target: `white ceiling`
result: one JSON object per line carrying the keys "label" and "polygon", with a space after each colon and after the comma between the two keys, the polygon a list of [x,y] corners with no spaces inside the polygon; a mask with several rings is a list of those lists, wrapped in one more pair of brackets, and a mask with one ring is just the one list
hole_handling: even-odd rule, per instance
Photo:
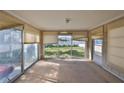
{"label": "white ceiling", "polygon": [[[118,18],[122,16],[124,16],[124,12],[122,9],[121,11],[117,10],[22,10],[24,11],[20,10],[9,10],[5,12],[7,12],[13,15],[37,28],[41,30],[88,30],[100,25],[101,25],[114,19]],[[71,18],[71,20],[69,24],[66,24],[65,22],[65,18]]]}

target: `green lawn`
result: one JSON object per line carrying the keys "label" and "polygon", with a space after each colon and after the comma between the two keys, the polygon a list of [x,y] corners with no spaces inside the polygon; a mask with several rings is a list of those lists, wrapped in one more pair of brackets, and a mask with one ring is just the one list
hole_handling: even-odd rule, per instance
{"label": "green lawn", "polygon": [[[66,47],[68,46],[64,47],[49,47],[45,48],[45,57],[48,58],[52,58],[57,57],[64,58],[71,57],[71,47]],[[76,47],[72,47],[72,56],[75,57],[79,57],[83,58],[84,56],[84,49],[82,47],[74,46]]]}

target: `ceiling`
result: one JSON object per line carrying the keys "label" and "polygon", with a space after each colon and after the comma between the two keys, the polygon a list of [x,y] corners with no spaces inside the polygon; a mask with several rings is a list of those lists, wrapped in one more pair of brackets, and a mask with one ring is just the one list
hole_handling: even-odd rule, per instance
{"label": "ceiling", "polygon": [[[15,16],[31,25],[41,30],[87,30],[91,29],[108,22],[114,19],[118,18],[122,16],[124,16],[124,11],[122,10],[22,10],[9,10],[5,12],[7,12],[14,16]],[[68,23],[65,22],[65,18],[69,18],[70,20],[70,22]]]}

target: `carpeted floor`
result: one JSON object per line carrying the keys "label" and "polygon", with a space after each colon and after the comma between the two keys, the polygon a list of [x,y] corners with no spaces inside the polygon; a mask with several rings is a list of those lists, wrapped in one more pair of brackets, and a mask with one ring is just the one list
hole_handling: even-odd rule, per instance
{"label": "carpeted floor", "polygon": [[23,75],[18,79],[14,82],[19,83],[101,83],[112,82],[110,83],[123,82],[111,74],[101,68],[92,62],[88,61],[78,60],[43,60],[38,62],[26,71],[24,75]]}

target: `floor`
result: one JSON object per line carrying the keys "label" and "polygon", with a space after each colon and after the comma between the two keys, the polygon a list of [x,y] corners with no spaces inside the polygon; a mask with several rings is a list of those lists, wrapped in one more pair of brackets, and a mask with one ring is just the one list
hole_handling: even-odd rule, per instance
{"label": "floor", "polygon": [[112,82],[110,83],[123,82],[111,74],[104,70],[103,69],[92,62],[85,60],[75,60],[69,59],[67,60],[43,60],[38,62],[25,72],[25,74],[20,77],[20,78],[15,81],[17,83],[101,83]]}

